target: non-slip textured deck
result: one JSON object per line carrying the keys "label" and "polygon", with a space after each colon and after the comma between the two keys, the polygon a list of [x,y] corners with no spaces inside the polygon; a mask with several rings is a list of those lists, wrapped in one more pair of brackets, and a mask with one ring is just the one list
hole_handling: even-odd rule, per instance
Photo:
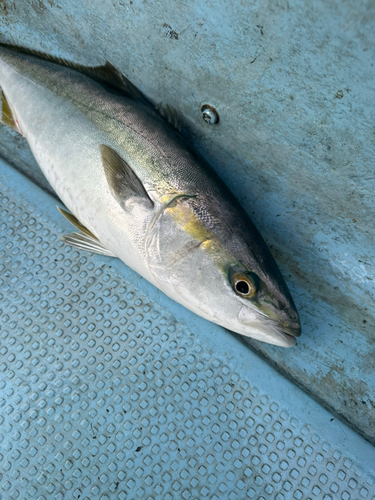
{"label": "non-slip textured deck", "polygon": [[54,199],[4,163],[0,164],[0,500],[46,500],[205,499],[308,499],[341,500],[375,499],[375,449],[271,368],[226,331],[184,311],[184,322],[181,318],[181,309],[117,260],[80,252],[62,244],[60,236],[70,230],[68,223],[57,212]]}

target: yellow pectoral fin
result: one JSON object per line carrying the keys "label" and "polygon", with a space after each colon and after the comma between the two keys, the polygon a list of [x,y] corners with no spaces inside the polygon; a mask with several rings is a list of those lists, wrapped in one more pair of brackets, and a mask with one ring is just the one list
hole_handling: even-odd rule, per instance
{"label": "yellow pectoral fin", "polygon": [[0,90],[1,96],[1,122],[7,126],[19,132],[18,128],[15,121],[12,111],[9,104],[3,91]]}

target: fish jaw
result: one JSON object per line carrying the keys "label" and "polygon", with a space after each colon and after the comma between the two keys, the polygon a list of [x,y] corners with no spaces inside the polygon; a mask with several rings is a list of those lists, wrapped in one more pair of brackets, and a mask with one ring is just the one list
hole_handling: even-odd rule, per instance
{"label": "fish jaw", "polygon": [[281,326],[276,322],[258,313],[247,306],[243,305],[241,308],[237,317],[238,327],[233,330],[244,336],[249,337],[271,344],[283,347],[293,347],[296,343],[296,336],[299,336],[301,331],[300,327],[295,329],[291,328],[288,329]]}

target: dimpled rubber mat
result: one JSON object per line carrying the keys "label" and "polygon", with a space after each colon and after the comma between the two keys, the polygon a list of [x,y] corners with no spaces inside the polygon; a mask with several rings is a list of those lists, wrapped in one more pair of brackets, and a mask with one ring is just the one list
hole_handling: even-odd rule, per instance
{"label": "dimpled rubber mat", "polygon": [[60,235],[73,230],[55,209],[56,201],[16,171],[1,162],[0,203],[0,496],[1,500],[136,499],[160,500],[193,499],[315,499],[334,500],[375,499],[374,448],[256,356],[228,332],[193,315],[174,303],[117,260],[74,250],[61,242]]}

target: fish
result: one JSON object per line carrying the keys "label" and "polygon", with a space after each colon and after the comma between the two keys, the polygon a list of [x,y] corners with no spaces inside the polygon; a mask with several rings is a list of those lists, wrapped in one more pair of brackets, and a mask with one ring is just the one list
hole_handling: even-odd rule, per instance
{"label": "fish", "polygon": [[282,347],[292,347],[301,333],[301,324],[297,310],[283,277],[265,241],[235,197],[209,164],[189,143],[181,133],[176,111],[167,105],[156,107],[119,71],[109,62],[97,67],[87,67],[33,51],[0,44],[0,85],[2,93],[2,121],[25,137],[40,168],[67,209],[60,207],[60,212],[79,230],[62,237],[65,243],[75,248],[118,258],[171,298],[198,315],[237,334]]}

